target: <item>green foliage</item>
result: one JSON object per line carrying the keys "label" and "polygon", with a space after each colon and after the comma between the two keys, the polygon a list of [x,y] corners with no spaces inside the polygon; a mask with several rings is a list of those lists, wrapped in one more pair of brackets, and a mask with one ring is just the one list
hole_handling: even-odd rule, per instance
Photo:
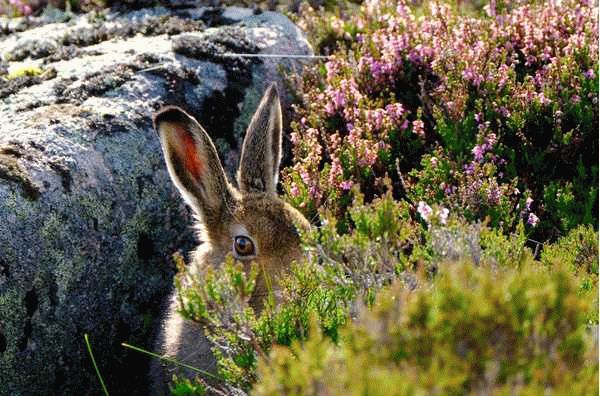
{"label": "green foliage", "polygon": [[594,394],[598,392],[597,375],[598,369],[597,348],[586,325],[585,313],[592,308],[590,302],[577,294],[577,287],[569,272],[562,267],[550,272],[531,260],[519,271],[494,269],[488,266],[477,268],[467,261],[450,263],[443,266],[431,284],[412,291],[397,283],[386,289],[370,309],[362,309],[358,319],[343,330],[339,346],[324,337],[315,329],[304,344],[294,343],[291,348],[274,347],[268,359],[259,363],[259,381],[253,389],[253,394],[432,394],[513,394],[565,393],[576,394]]}
{"label": "green foliage", "polygon": [[174,396],[203,396],[207,394],[206,389],[200,381],[198,380],[193,381],[186,378],[179,378],[175,376],[173,378],[173,384],[169,386],[170,393]]}
{"label": "green foliage", "polygon": [[589,225],[581,225],[569,232],[566,236],[561,238],[555,243],[545,247],[542,253],[541,261],[546,264],[552,266],[564,265],[572,269],[573,272],[586,276],[595,277],[597,282],[598,272],[598,233],[594,231],[593,227]]}
{"label": "green foliage", "polygon": [[566,236],[561,238],[553,244],[546,246],[542,252],[541,257],[541,261],[551,268],[559,267],[563,266],[570,269],[573,275],[579,283],[579,293],[594,302],[594,310],[589,312],[588,319],[589,323],[593,323],[598,324],[598,308],[599,304],[598,285],[598,234],[590,225],[581,225],[569,232]]}
{"label": "green foliage", "polygon": [[[387,389],[398,389],[400,394],[440,392],[452,394],[493,390],[501,393],[521,389],[532,393],[543,388],[567,389],[575,381],[583,381],[580,386],[591,387],[590,378],[597,373],[597,366],[587,365],[585,324],[597,322],[597,280],[588,283],[584,291],[579,273],[590,267],[596,278],[598,257],[597,234],[589,227],[582,227],[545,250],[540,264],[525,245],[527,238],[522,224],[509,236],[484,224],[471,224],[451,215],[444,224],[432,220],[425,231],[420,221],[412,219],[410,206],[388,194],[365,205],[357,192],[357,199],[349,208],[351,228],[340,232],[334,215],[323,215],[322,226],[302,235],[307,261],[292,265],[288,274],[272,284],[274,292],[257,311],[251,308],[253,284],[259,274],[255,268],[248,269],[228,258],[222,266],[191,277],[190,283],[181,289],[184,316],[205,324],[209,338],[215,342],[220,374],[228,386],[244,391],[271,393],[276,389],[295,394],[313,394],[310,389],[323,389],[334,394],[348,389],[377,394]],[[358,322],[352,322],[358,308],[362,313]]]}

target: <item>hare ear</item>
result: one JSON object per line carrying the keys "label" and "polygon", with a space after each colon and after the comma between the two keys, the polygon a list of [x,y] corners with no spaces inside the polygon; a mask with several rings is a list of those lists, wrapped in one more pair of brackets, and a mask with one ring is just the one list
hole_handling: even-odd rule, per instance
{"label": "hare ear", "polygon": [[253,117],[247,130],[243,145],[238,173],[238,182],[241,190],[245,192],[275,192],[276,188],[281,157],[282,123],[281,107],[278,92],[275,84],[273,82],[266,91]]}
{"label": "hare ear", "polygon": [[220,217],[221,212],[231,197],[231,191],[216,150],[210,138],[204,129],[193,118],[178,107],[170,106],[162,109],[154,115],[154,127],[158,132],[169,174],[185,200],[206,222]]}

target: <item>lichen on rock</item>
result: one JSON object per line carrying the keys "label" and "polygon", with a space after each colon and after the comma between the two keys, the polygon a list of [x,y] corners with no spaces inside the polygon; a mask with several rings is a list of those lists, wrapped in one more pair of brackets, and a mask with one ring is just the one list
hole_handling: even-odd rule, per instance
{"label": "lichen on rock", "polygon": [[83,334],[89,332],[97,359],[110,389],[127,394],[146,394],[145,377],[148,358],[122,349],[121,341],[149,348],[151,344],[152,322],[158,315],[161,299],[171,290],[173,270],[169,257],[177,250],[187,250],[193,244],[190,215],[169,180],[156,134],[151,127],[151,114],[163,104],[182,106],[203,123],[215,141],[229,173],[233,174],[243,133],[241,118],[254,111],[256,99],[270,82],[281,80],[278,62],[224,57],[224,52],[283,53],[308,54],[311,50],[301,33],[288,19],[278,14],[207,9],[158,7],[128,12],[105,12],[69,17],[35,17],[8,25],[6,34],[0,34],[1,67],[8,70],[26,66],[40,69],[40,75],[19,77],[9,80],[1,74],[0,103],[0,394],[75,394],[96,392],[97,382],[83,342]]}

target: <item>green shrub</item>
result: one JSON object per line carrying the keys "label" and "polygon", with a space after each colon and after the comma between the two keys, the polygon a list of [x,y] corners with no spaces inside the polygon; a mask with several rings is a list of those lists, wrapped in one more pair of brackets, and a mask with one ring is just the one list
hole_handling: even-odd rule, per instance
{"label": "green shrub", "polygon": [[564,265],[570,268],[576,273],[588,276],[595,277],[597,282],[598,272],[598,233],[589,225],[581,225],[569,232],[566,236],[561,238],[556,242],[544,248],[541,257],[541,261],[546,264],[553,266]]}
{"label": "green shrub", "polygon": [[370,309],[362,309],[358,319],[343,330],[338,345],[322,335],[315,326],[309,339],[303,344],[295,341],[291,348],[277,347],[259,365],[259,380],[253,389],[253,394],[261,395],[274,394],[399,394],[536,394],[552,392],[558,394],[597,394],[598,352],[586,323],[586,314],[592,304],[577,293],[577,286],[570,273],[561,266],[550,272],[532,260],[519,271],[512,269],[494,269],[488,266],[477,268],[469,261],[444,264],[431,284],[412,291],[397,283],[381,294]]}
{"label": "green shrub", "polygon": [[[248,305],[258,271],[254,268],[249,270],[229,258],[222,266],[193,277],[191,285],[180,289],[184,316],[205,324],[209,338],[215,342],[220,374],[229,388],[247,392],[256,384],[259,360],[275,362],[280,357],[268,357],[274,345],[276,350],[290,346],[298,353],[298,343],[308,342],[307,348],[312,348],[314,340],[306,339],[315,325],[324,339],[318,342],[321,348],[328,343],[344,348],[359,307],[375,330],[389,325],[387,317],[367,316],[371,306],[376,314],[383,301],[380,293],[394,283],[398,301],[421,310],[413,319],[427,314],[427,320],[417,323],[400,321],[394,329],[405,331],[399,356],[405,376],[396,378],[401,389],[432,391],[434,385],[420,383],[427,378],[434,378],[442,393],[481,389],[489,379],[494,389],[509,390],[521,383],[529,389],[546,385],[559,388],[564,385],[545,377],[553,375],[538,349],[530,347],[531,336],[538,334],[545,349],[575,337],[573,343],[580,345],[580,324],[597,323],[597,281],[591,282],[585,292],[581,293],[581,279],[571,263],[595,263],[598,259],[595,231],[585,227],[544,250],[542,263],[534,260],[532,252],[525,245],[527,239],[522,224],[518,232],[508,236],[483,224],[469,224],[450,214],[443,224],[431,216],[428,228],[424,229],[420,221],[412,218],[409,206],[388,194],[365,205],[357,192],[357,199],[348,209],[353,227],[339,231],[335,217],[324,215],[321,226],[302,236],[307,258],[306,262],[293,264],[288,274],[273,287],[278,291],[268,298],[261,312],[257,313]],[[292,385],[297,371],[305,370],[285,360],[283,366],[270,366],[269,370],[296,370],[271,380],[260,379],[258,387]],[[561,375],[580,375],[578,367],[584,359],[581,354],[570,351],[573,356]],[[374,376],[392,373],[386,362],[383,368],[361,356],[350,359],[382,371]],[[453,346],[464,344],[471,354],[461,359],[451,354]],[[307,355],[317,357],[337,356],[335,352],[310,350]],[[320,385],[321,377],[305,372],[299,376]],[[306,367],[319,370],[321,363],[309,361]],[[491,347],[483,344],[497,336]],[[178,384],[179,393],[190,387]],[[358,370],[358,366],[349,366],[348,373]],[[427,345],[436,346],[437,350],[425,349]],[[559,354],[551,358],[568,359]],[[391,384],[373,382],[383,387]],[[577,242],[580,250],[572,249]]]}

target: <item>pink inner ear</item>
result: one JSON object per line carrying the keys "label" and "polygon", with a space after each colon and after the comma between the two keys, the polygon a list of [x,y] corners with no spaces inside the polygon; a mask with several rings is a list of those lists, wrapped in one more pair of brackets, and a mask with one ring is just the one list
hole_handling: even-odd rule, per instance
{"label": "pink inner ear", "polygon": [[201,176],[203,166],[197,148],[196,143],[192,135],[183,128],[177,127],[176,129],[179,136],[180,147],[178,153],[183,159],[184,165],[186,169],[194,178],[199,179]]}

